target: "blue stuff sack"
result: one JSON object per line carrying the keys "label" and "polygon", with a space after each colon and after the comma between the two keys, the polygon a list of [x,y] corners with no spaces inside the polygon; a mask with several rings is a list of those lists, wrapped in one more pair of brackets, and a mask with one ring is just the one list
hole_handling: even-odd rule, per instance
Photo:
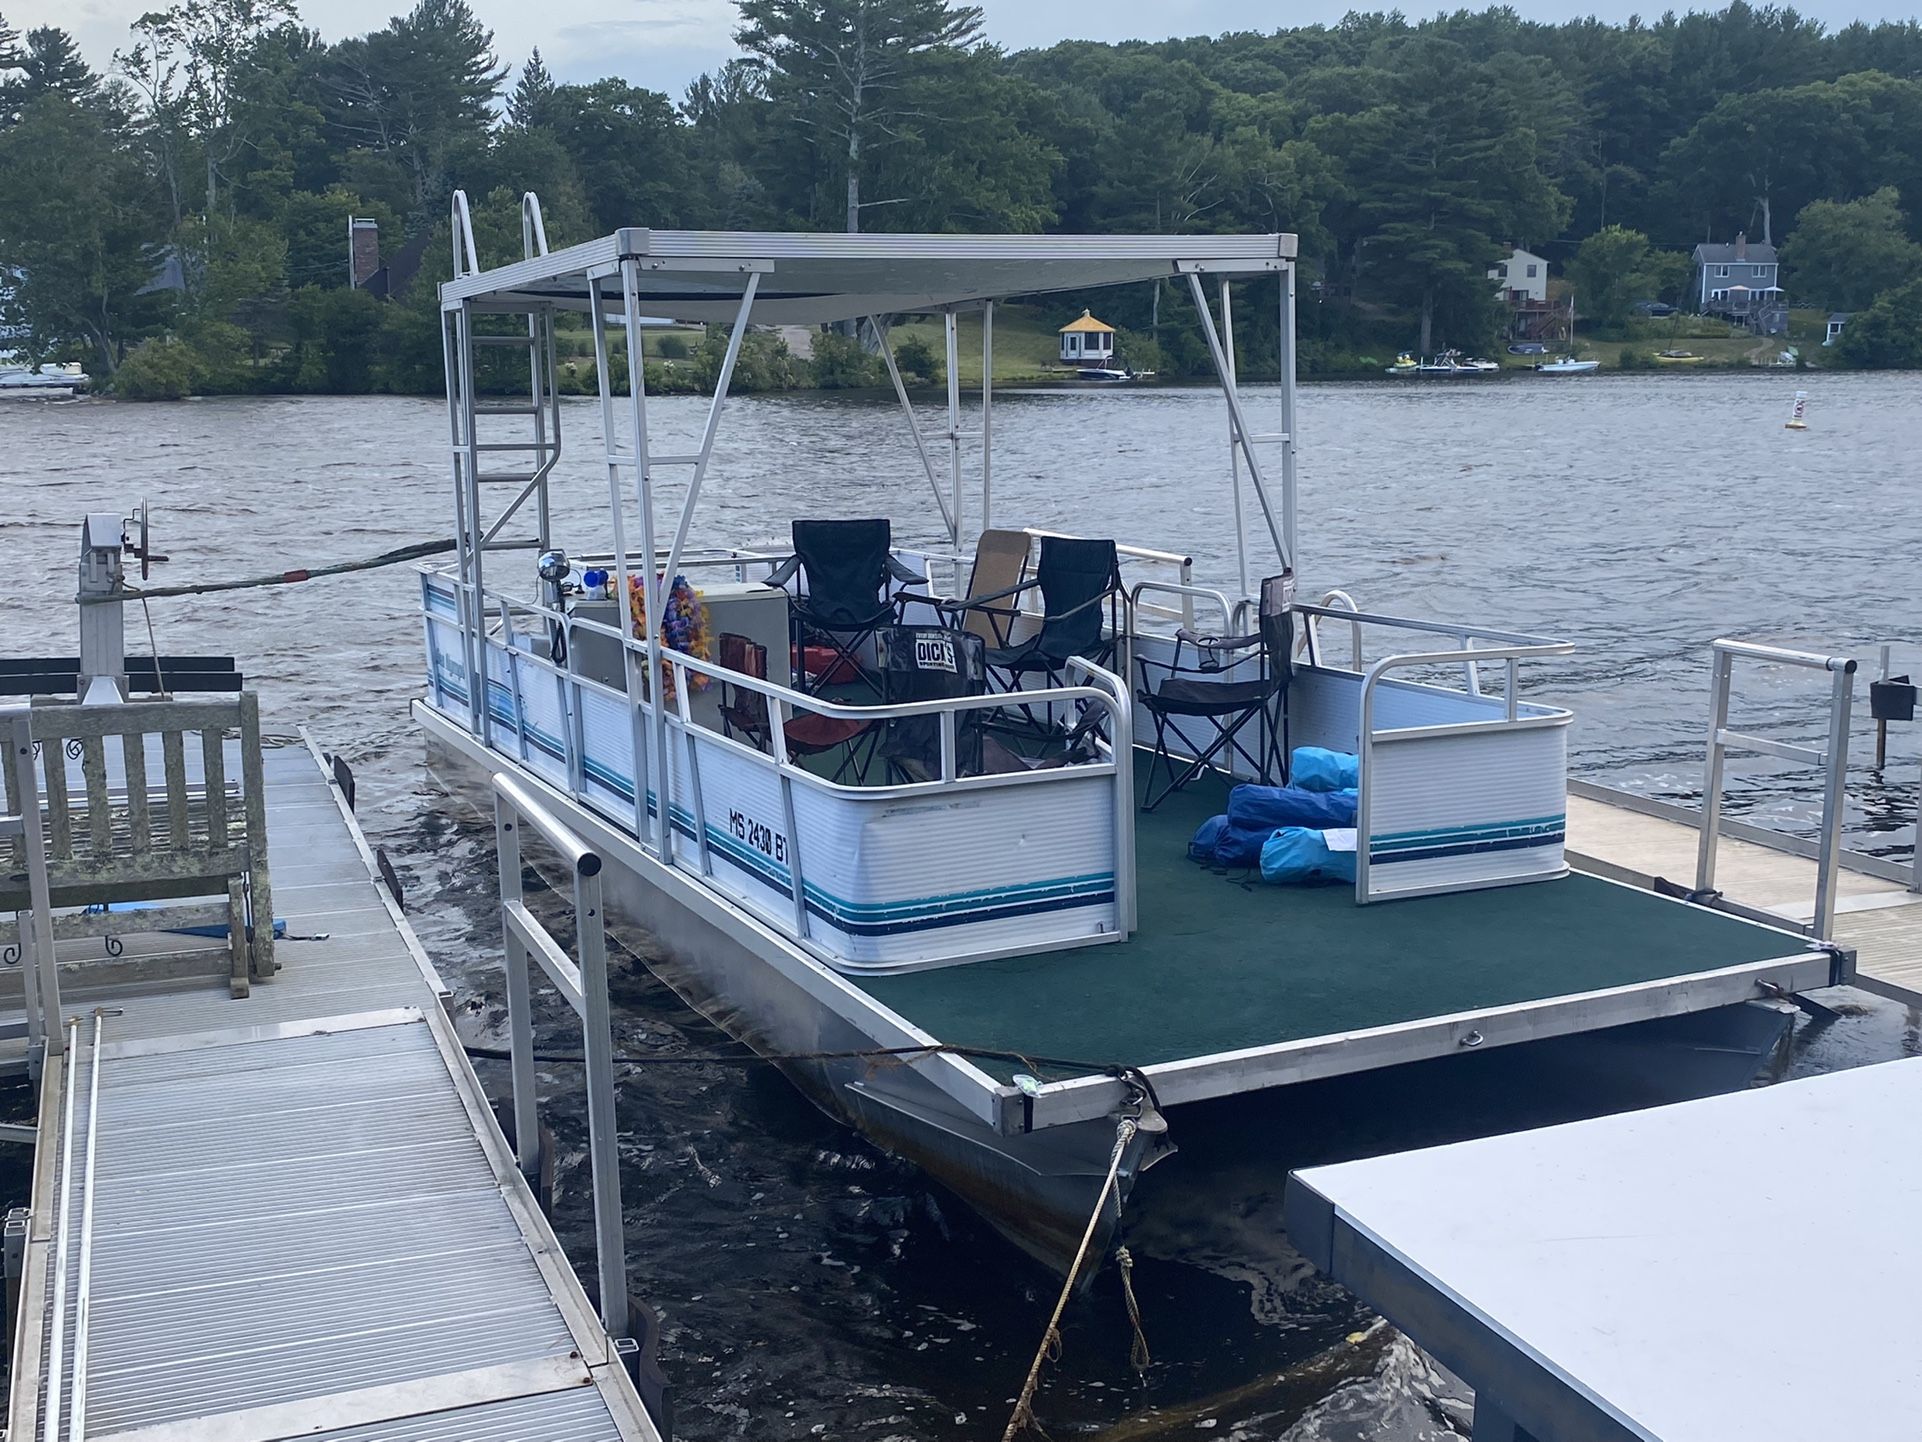
{"label": "blue stuff sack", "polygon": [[1297,786],[1276,787],[1245,783],[1232,788],[1226,813],[1229,826],[1234,830],[1259,832],[1254,838],[1255,849],[1277,828],[1290,826],[1320,828],[1355,826],[1357,807],[1357,792],[1335,790],[1325,791]]}
{"label": "blue stuff sack", "polygon": [[1217,815],[1203,822],[1195,834],[1188,847],[1188,855],[1191,860],[1203,863],[1213,863],[1216,859],[1217,847],[1228,828],[1229,823],[1227,815]]}
{"label": "blue stuff sack", "polygon": [[1318,747],[1302,746],[1293,749],[1290,762],[1290,782],[1293,787],[1314,792],[1335,792],[1359,787],[1359,762],[1355,755]]}
{"label": "blue stuff sack", "polygon": [[1258,865],[1263,845],[1279,827],[1340,828],[1355,825],[1356,795],[1353,791],[1315,792],[1292,787],[1275,787],[1244,783],[1231,790],[1226,814],[1210,818],[1197,831],[1187,850],[1190,859],[1227,868],[1251,868]]}
{"label": "blue stuff sack", "polygon": [[1303,827],[1284,827],[1276,830],[1263,845],[1260,852],[1261,874],[1265,882],[1287,884],[1353,883],[1355,876],[1355,853],[1351,850],[1336,851],[1331,848],[1323,830]]}

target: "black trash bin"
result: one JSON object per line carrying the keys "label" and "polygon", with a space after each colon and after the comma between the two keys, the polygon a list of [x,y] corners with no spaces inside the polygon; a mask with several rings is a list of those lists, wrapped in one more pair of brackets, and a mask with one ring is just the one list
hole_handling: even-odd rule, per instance
{"label": "black trash bin", "polygon": [[1878,721],[1910,721],[1914,719],[1917,696],[1917,688],[1906,675],[1870,682],[1870,702],[1872,718]]}

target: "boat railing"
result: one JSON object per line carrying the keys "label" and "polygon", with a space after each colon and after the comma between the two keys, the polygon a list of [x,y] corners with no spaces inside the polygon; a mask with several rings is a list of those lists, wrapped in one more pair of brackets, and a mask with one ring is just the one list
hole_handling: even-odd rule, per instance
{"label": "boat railing", "polygon": [[[1363,627],[1370,627],[1451,637],[1457,644],[1436,662],[1408,664],[1461,665],[1465,693],[1475,696],[1484,695],[1479,665],[1507,660],[1505,656],[1475,642],[1487,642],[1497,647],[1550,645],[1572,648],[1572,643],[1516,632],[1444,622],[1413,619],[1360,611],[1345,593],[1331,592],[1337,603],[1332,605],[1326,596],[1321,604],[1294,606],[1295,613],[1307,619],[1302,646],[1308,665],[1362,673],[1368,669],[1363,647]],[[1350,626],[1351,657],[1346,667],[1334,667],[1323,652],[1319,623],[1324,620],[1344,622]],[[1401,667],[1400,656],[1387,657]]]}
{"label": "boat railing", "polygon": [[[1356,893],[1358,901],[1462,889],[1463,885],[1503,884],[1512,877],[1502,874],[1465,879],[1440,873],[1443,867],[1468,870],[1466,858],[1534,847],[1558,854],[1565,823],[1565,732],[1570,712],[1520,699],[1518,670],[1524,662],[1570,654],[1573,642],[1492,628],[1398,617],[1326,605],[1302,605],[1295,610],[1309,620],[1309,666],[1352,687],[1358,762]],[[1322,656],[1315,625],[1324,618],[1413,635],[1447,637],[1453,646],[1400,651],[1365,663],[1358,650],[1351,667],[1329,667]],[[1518,796],[1523,786],[1539,803],[1497,820],[1453,814],[1473,802],[1470,757],[1468,746],[1488,777],[1500,776]],[[1385,855],[1401,862],[1421,858],[1438,874],[1384,884],[1375,872]],[[1483,689],[1480,668],[1501,665],[1505,680],[1499,695]],[[1463,678],[1459,688],[1439,683],[1458,664]],[[1383,716],[1383,696],[1394,695],[1393,715]],[[1558,874],[1560,862],[1539,874]]]}
{"label": "boat railing", "polygon": [[[1296,654],[1309,660],[1311,664],[1322,664],[1320,625],[1321,618],[1345,610],[1351,617],[1359,615],[1360,607],[1347,591],[1332,588],[1312,607],[1297,606],[1294,611],[1307,619],[1296,641]],[[1360,669],[1362,662],[1362,628],[1359,620],[1350,620],[1350,669]],[[1252,598],[1240,603],[1244,611],[1255,604]],[[1237,623],[1244,621],[1243,614],[1237,613]]]}
{"label": "boat railing", "polygon": [[[1180,588],[1192,587],[1194,562],[1191,556],[1117,541],[1116,548],[1123,571],[1156,568],[1165,573],[1172,572],[1173,580],[1169,593],[1179,598],[1179,604],[1173,607],[1151,603],[1144,609],[1131,608],[1130,626],[1139,626],[1143,621],[1172,623],[1191,630],[1195,625],[1193,595],[1183,594]],[[1082,539],[1079,535],[1040,528],[1022,528],[1032,538]],[[1033,614],[1039,616],[1038,608]]]}
{"label": "boat railing", "polygon": [[[961,775],[959,725],[965,713],[1005,707],[1009,697],[996,694],[867,705],[820,697],[665,647],[658,657],[668,674],[668,765],[652,766],[648,739],[653,708],[647,643],[620,627],[486,591],[488,689],[499,688],[500,703],[480,706],[477,740],[522,762],[633,832],[645,853],[715,884],[715,822],[721,819],[777,866],[790,908],[775,920],[800,943],[838,965],[851,960],[818,943],[809,915],[808,845],[799,794],[810,793],[835,805],[887,805],[939,796],[1033,794],[1026,789],[1105,783],[1116,927],[1109,940],[1132,931],[1134,904],[1132,729],[1126,689],[1118,675],[1076,657],[1068,670],[1082,684],[1022,690],[1021,702],[1031,710],[1096,708],[1101,714],[1095,759],[1031,771]],[[788,743],[788,729],[797,713],[876,723],[923,716],[936,718],[940,766],[931,778],[874,784],[840,781],[801,765]],[[693,713],[694,678],[759,695],[767,705],[768,751],[701,721]],[[715,794],[710,767],[743,768],[773,781],[782,830],[755,823],[746,839],[736,809]],[[457,650],[436,644],[435,625],[457,626],[465,589],[460,579],[423,566],[423,601],[436,697],[454,689],[439,669]],[[574,639],[582,634],[602,637],[622,648],[626,686],[581,674]],[[611,792],[593,741],[609,743],[608,725],[626,727],[614,750],[633,772],[619,796]],[[457,602],[450,613],[433,614],[436,586]],[[459,697],[470,698],[462,670]]]}
{"label": "boat railing", "polygon": [[[787,554],[762,548],[714,547],[684,550],[676,562],[677,572],[707,572],[717,570],[731,570],[735,573],[730,579],[739,582],[761,579],[787,559]],[[616,567],[617,559],[613,553],[570,554],[575,569]],[[664,549],[656,557],[657,567],[665,565],[668,558]],[[454,580],[457,573],[450,567],[442,573]],[[638,558],[629,557],[630,566],[636,565]]]}
{"label": "boat railing", "polygon": [[[1196,630],[1201,620],[1193,608],[1196,601],[1212,602],[1213,610],[1208,615],[1219,614],[1223,630],[1218,634],[1227,635],[1236,631],[1237,619],[1246,614],[1246,603],[1230,603],[1225,592],[1216,588],[1200,587],[1189,584],[1148,580],[1136,583],[1129,591],[1130,609],[1135,616],[1150,614],[1172,617],[1178,615],[1185,617],[1183,629]],[[1181,603],[1179,610],[1144,602],[1142,598],[1146,593],[1177,597]]]}

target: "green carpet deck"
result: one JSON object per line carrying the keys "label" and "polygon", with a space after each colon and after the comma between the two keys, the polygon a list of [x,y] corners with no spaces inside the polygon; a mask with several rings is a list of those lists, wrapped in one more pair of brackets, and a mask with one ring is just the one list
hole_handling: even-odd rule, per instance
{"label": "green carpet deck", "polygon": [[[1200,821],[1222,806],[1221,790],[1196,786],[1138,818],[1138,929],[1127,942],[881,977],[851,978],[877,1000],[946,1043],[1139,1066],[1667,978],[1794,954],[1796,939],[1741,920],[1582,875],[1506,888],[1356,906],[1351,886],[1304,888],[1263,885],[1256,874],[1223,875],[1186,860],[1185,845]],[[1016,1068],[994,1063],[983,1068],[1006,1079]]]}

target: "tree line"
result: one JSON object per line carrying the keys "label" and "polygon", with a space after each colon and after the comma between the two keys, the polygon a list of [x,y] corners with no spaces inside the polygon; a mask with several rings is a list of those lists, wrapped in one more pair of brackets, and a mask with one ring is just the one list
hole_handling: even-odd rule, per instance
{"label": "tree line", "polygon": [[[561,84],[536,52],[511,69],[464,0],[424,0],[371,33],[331,41],[302,23],[290,0],[179,0],[140,19],[104,74],[91,69],[61,29],[0,30],[0,319],[35,356],[75,357],[128,390],[434,390],[442,377],[433,282],[447,274],[446,202],[454,186],[473,195],[483,264],[519,257],[518,194],[539,191],[555,246],[630,226],[739,229],[1127,232],[1293,231],[1300,235],[1303,360],[1310,372],[1342,369],[1370,350],[1491,343],[1501,319],[1487,268],[1514,243],[1546,256],[1575,284],[1588,318],[1618,324],[1636,299],[1683,300],[1692,245],[1736,236],[1781,245],[1790,303],[1860,311],[1850,351],[1862,363],[1922,364],[1922,34],[1915,21],[1828,29],[1790,9],[1746,5],[1622,24],[1528,22],[1506,6],[1412,22],[1399,13],[1352,13],[1337,24],[1118,45],[1077,40],[1009,54],[984,40],[979,9],[947,0],[737,0],[740,55],[672,97],[616,77]],[[1106,318],[1154,340],[1171,370],[1205,363],[1182,291],[1153,285],[1101,298]],[[420,279],[387,301],[349,284],[347,217],[374,218],[390,255],[409,239],[426,243]]]}

